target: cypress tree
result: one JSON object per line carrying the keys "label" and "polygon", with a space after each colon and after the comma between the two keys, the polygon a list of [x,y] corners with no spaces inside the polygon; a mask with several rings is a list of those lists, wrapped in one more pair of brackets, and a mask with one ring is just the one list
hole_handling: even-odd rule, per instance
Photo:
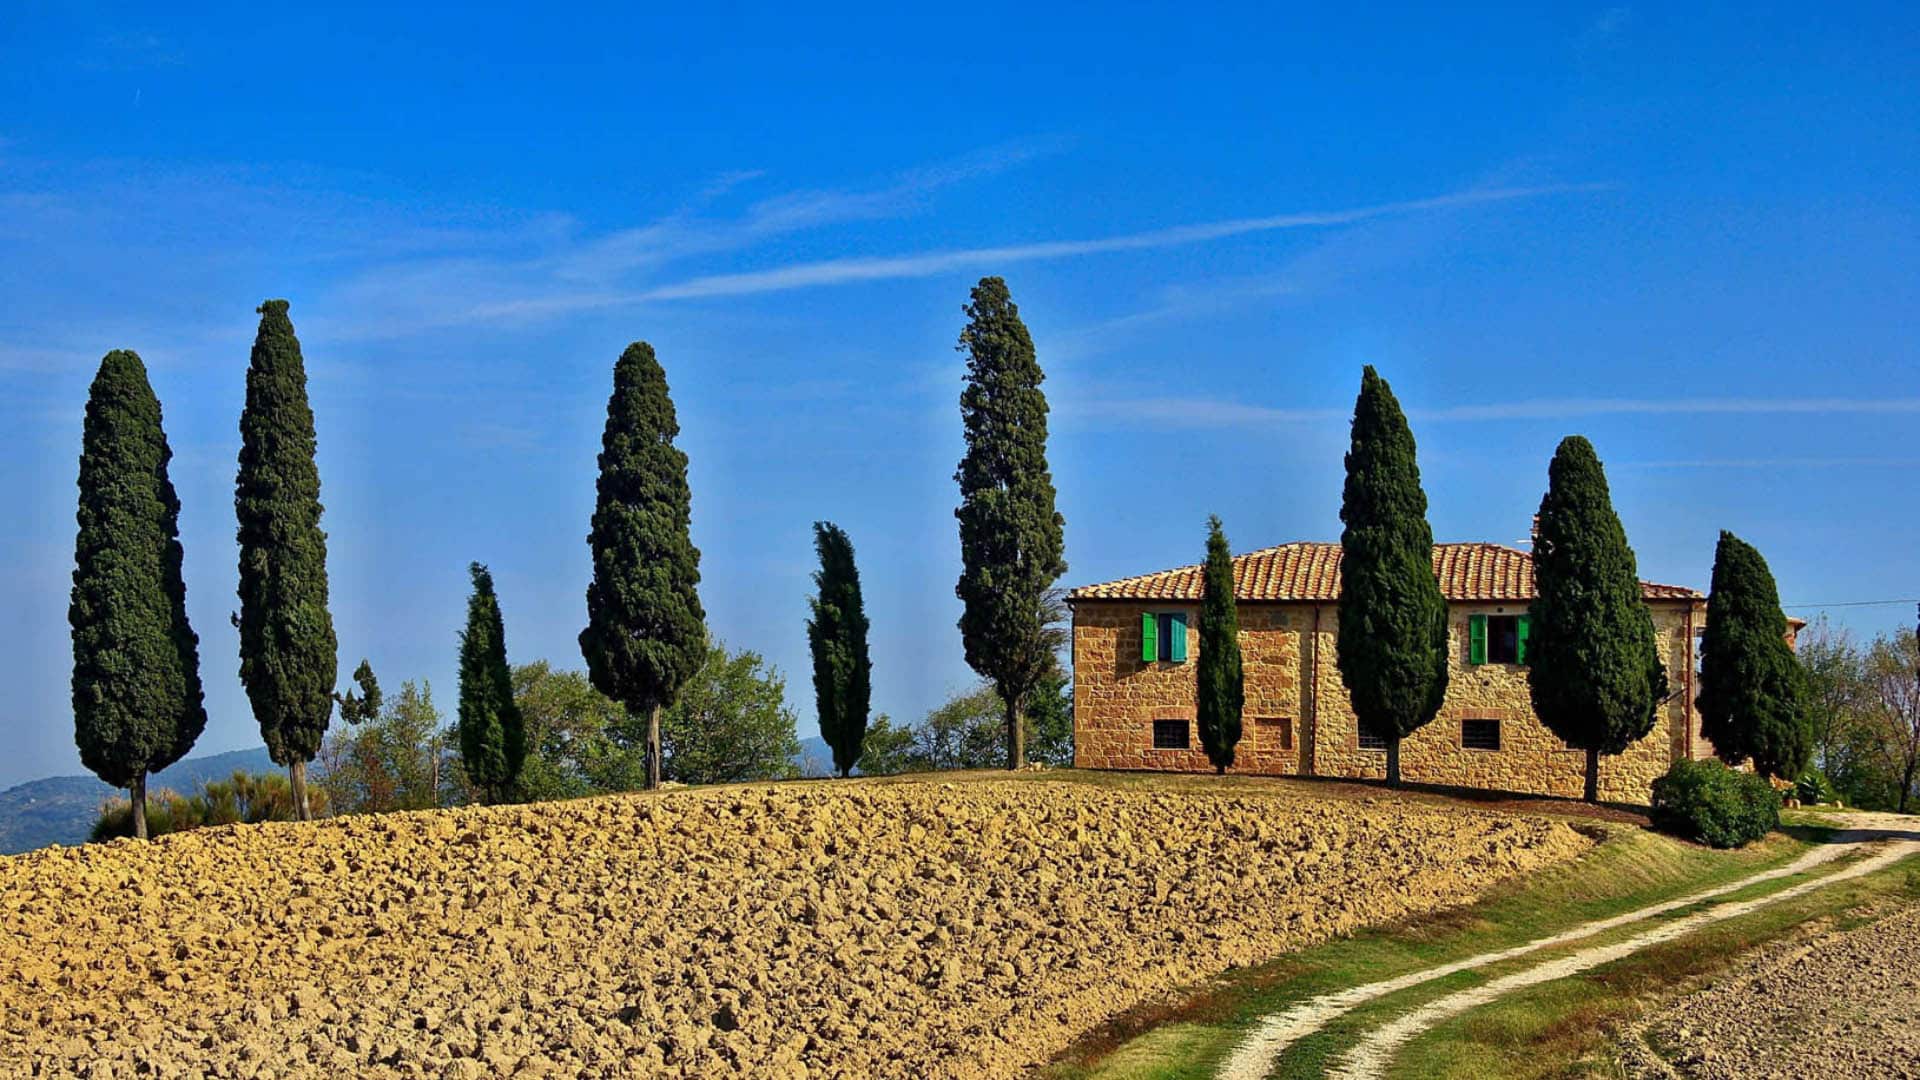
{"label": "cypress tree", "polygon": [[357,726],[379,718],[383,705],[383,695],[369,661],[363,658],[353,673],[353,681],[359,686],[359,691],[349,690],[342,694],[336,693],[333,698],[339,706],[341,718],[349,724]]}
{"label": "cypress tree", "polygon": [[1210,518],[1202,606],[1200,617],[1200,652],[1197,671],[1197,725],[1199,738],[1218,775],[1234,763],[1236,746],[1242,735],[1244,686],[1231,552],[1218,516]]}
{"label": "cypress tree", "polygon": [[503,618],[489,570],[477,561],[469,566],[473,589],[469,599],[466,629],[460,634],[458,732],[464,769],[487,803],[505,802],[514,791],[526,754],[524,721],[513,695],[512,676],[505,649]]}
{"label": "cypress tree", "polygon": [[72,688],[76,743],[83,763],[106,783],[129,790],[134,836],[147,839],[145,777],[181,759],[206,725],[195,635],[187,618],[178,525],[179,500],[167,474],[171,453],[162,426],[161,409],[140,359],[132,350],[106,353],[91,387],[85,415],[79,471],[78,529],[69,616],[74,656]]}
{"label": "cypress tree", "polygon": [[331,716],[337,672],[337,643],[328,606],[326,536],[319,525],[322,514],[313,414],[307,396],[304,363],[285,300],[267,300],[257,309],[261,317],[248,371],[235,502],[238,523],[240,611],[235,618],[240,647],[240,674],[272,761],[288,768],[296,818],[310,820],[305,768],[320,749]]}
{"label": "cypress tree", "polygon": [[617,361],[599,463],[596,506],[589,538],[595,572],[587,594],[589,622],[579,639],[594,687],[627,707],[631,715],[648,717],[647,788],[658,788],[661,776],[660,714],[707,655],[704,613],[697,593],[699,553],[690,540],[690,499],[686,455],[672,444],[679,430],[665,375],[649,343],[634,342]]}
{"label": "cypress tree", "polygon": [[1731,766],[1750,759],[1761,774],[1788,780],[1796,780],[1807,766],[1812,750],[1812,729],[1805,701],[1805,675],[1786,639],[1787,626],[1771,571],[1759,551],[1724,530],[1718,540],[1702,646],[1699,701],[1703,733],[1713,744],[1717,756]]}
{"label": "cypress tree", "polygon": [[1063,518],[1055,509],[1055,490],[1046,460],[1047,406],[1033,342],[1001,277],[984,277],[972,291],[958,348],[968,356],[966,382],[960,400],[966,449],[956,473],[962,500],[957,510],[963,569],[955,590],[964,607],[959,622],[967,663],[995,686],[1006,710],[1007,767],[1014,770],[1025,764],[1023,712],[1028,696],[1055,667],[1062,635],[1053,621],[1058,605],[1050,597],[1053,582],[1065,571]]}
{"label": "cypress tree", "polygon": [[853,548],[847,534],[833,523],[815,522],[814,533],[820,568],[812,577],[818,594],[810,601],[812,616],[807,624],[821,736],[832,749],[835,767],[845,778],[860,757],[867,729],[871,694],[871,665],[868,642],[868,627]]}
{"label": "cypress tree", "polygon": [[1337,660],[1360,727],[1387,742],[1387,784],[1400,784],[1399,751],[1401,740],[1433,719],[1443,702],[1448,683],[1447,607],[1433,569],[1431,530],[1410,427],[1387,382],[1367,365],[1354,411],[1341,514],[1343,522]]}
{"label": "cypress tree", "polygon": [[1534,556],[1537,596],[1532,605],[1528,650],[1530,691],[1534,709],[1545,725],[1570,746],[1587,750],[1585,800],[1597,802],[1600,755],[1617,755],[1653,729],[1659,703],[1667,696],[1668,682],[1638,578],[1636,560],[1613,507],[1603,469],[1591,444],[1582,436],[1570,436],[1562,441],[1550,465],[1549,488],[1541,504]]}

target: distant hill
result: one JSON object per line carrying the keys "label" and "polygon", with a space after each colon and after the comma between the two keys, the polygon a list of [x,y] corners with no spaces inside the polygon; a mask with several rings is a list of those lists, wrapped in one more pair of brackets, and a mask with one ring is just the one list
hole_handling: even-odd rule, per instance
{"label": "distant hill", "polygon": [[[0,855],[17,853],[54,843],[75,844],[85,842],[104,799],[123,793],[88,774],[45,778],[24,783],[0,793]],[[165,788],[185,794],[197,790],[202,783],[226,778],[235,771],[260,772],[277,771],[263,747],[186,759],[149,779],[149,793]]]}

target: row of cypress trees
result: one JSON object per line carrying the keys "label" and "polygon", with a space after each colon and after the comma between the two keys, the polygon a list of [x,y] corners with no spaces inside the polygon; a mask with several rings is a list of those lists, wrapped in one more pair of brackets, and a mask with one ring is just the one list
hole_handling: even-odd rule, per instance
{"label": "row of cypress trees", "polygon": [[[1537,598],[1531,603],[1528,673],[1533,710],[1554,734],[1587,753],[1584,799],[1597,801],[1601,756],[1617,755],[1651,732],[1670,689],[1632,551],[1612,503],[1602,464],[1588,439],[1574,434],[1561,441],[1550,464],[1533,553]],[[1337,663],[1361,728],[1387,744],[1387,782],[1400,784],[1399,743],[1436,717],[1448,684],[1448,615],[1432,562],[1432,535],[1410,427],[1387,382],[1367,365],[1354,413],[1341,512],[1343,527]],[[1751,760],[1764,775],[1794,779],[1806,765],[1812,747],[1803,676],[1791,650],[1774,580],[1757,550],[1723,531],[1716,553],[1702,652],[1699,703],[1705,733],[1722,759],[1736,765]],[[1209,521],[1198,672],[1198,735],[1217,772],[1234,761],[1243,700],[1230,553],[1217,516]]]}

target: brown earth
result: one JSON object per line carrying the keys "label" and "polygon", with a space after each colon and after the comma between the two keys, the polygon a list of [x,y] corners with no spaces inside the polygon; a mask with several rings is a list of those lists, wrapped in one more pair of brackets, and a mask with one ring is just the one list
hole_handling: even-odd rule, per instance
{"label": "brown earth", "polygon": [[228,828],[0,858],[0,1073],[67,1076],[567,1076],[968,1077],[1008,1075],[1046,1059],[1078,1033],[1155,994],[1337,933],[1468,899],[1492,883],[1577,854],[1589,844],[1563,822],[1284,784],[1116,786],[1003,775],[955,780],[865,781],[713,788],[522,807],[480,808]]}
{"label": "brown earth", "polygon": [[1865,1080],[1920,1077],[1920,910],[1920,906],[1906,906],[1890,915],[1848,931],[1816,930],[1761,950],[1704,989],[1675,1001],[1622,1037],[1620,1051],[1628,1076],[1644,1079],[1681,1077],[1723,1080],[1754,1078],[1861,1078]]}

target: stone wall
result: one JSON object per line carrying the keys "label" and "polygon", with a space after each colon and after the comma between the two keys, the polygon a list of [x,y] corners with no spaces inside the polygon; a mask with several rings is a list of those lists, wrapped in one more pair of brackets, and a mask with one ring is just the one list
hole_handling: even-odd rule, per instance
{"label": "stone wall", "polygon": [[[1187,751],[1152,749],[1154,719],[1194,719],[1194,670],[1199,650],[1198,607],[1083,601],[1075,609],[1074,638],[1076,764],[1082,767],[1198,771],[1211,769],[1196,737]],[[1359,748],[1358,725],[1336,663],[1337,604],[1242,604],[1240,614],[1247,686],[1245,732],[1232,772],[1374,778],[1384,777],[1385,752]],[[1401,743],[1402,777],[1415,782],[1577,797],[1584,792],[1585,753],[1562,744],[1532,713],[1525,667],[1467,663],[1468,616],[1522,613],[1524,605],[1452,605],[1450,612],[1450,681],[1446,700],[1436,719]],[[1655,601],[1652,605],[1659,648],[1667,665],[1672,693],[1653,731],[1621,755],[1601,758],[1600,796],[1609,801],[1646,803],[1651,782],[1678,756],[1710,756],[1688,703],[1689,630],[1697,633],[1704,620],[1703,602]],[[1180,664],[1140,661],[1141,614],[1145,610],[1189,612],[1189,660]],[[1500,750],[1468,749],[1462,745],[1462,720],[1499,720]],[[1281,749],[1278,724],[1291,727],[1293,749]]]}

